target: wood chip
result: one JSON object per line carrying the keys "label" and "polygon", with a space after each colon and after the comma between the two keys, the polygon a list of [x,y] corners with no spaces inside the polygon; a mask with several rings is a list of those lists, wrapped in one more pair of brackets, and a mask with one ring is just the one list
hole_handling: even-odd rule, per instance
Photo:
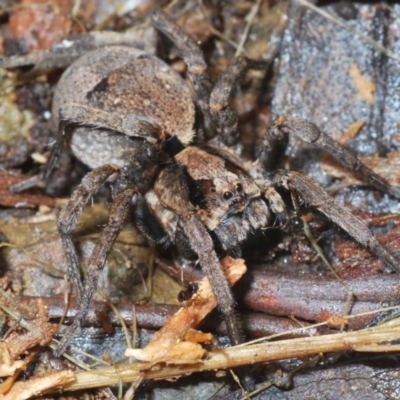
{"label": "wood chip", "polygon": [[[191,299],[186,302],[184,306],[180,308],[176,314],[167,321],[163,328],[156,333],[148,345],[143,349],[127,349],[125,353],[126,357],[133,357],[141,361],[161,362],[179,364],[195,363],[200,361],[205,355],[205,351],[198,342],[201,341],[211,341],[212,336],[199,333],[194,333],[190,330],[198,326],[209,313],[217,306],[217,302],[210,284],[207,278],[204,278],[198,282],[198,289]],[[246,267],[243,259],[234,259],[230,257],[226,257],[221,262],[229,283],[231,286],[239,280],[246,271]]]}

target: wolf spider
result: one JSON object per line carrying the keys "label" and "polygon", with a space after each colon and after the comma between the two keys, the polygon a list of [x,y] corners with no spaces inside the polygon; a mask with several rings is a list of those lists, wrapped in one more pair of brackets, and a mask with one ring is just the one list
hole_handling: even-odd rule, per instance
{"label": "wolf spider", "polygon": [[[82,181],[59,216],[58,227],[69,264],[69,273],[77,292],[80,306],[74,322],[55,351],[56,356],[63,353],[75,331],[83,321],[96,288],[98,276],[119,233],[130,216],[144,236],[163,248],[174,245],[185,258],[195,255],[210,281],[225,321],[232,346],[240,343],[242,338],[235,313],[235,300],[220,265],[219,256],[228,254],[239,256],[241,244],[254,232],[269,226],[274,216],[286,218],[286,206],[275,188],[281,187],[297,193],[311,206],[319,210],[393,269],[400,272],[399,259],[377,239],[362,221],[332,199],[323,189],[302,173],[284,170],[270,171],[287,140],[288,134],[293,134],[325,151],[372,186],[400,198],[400,193],[362,163],[347,149],[333,140],[308,121],[284,116],[275,119],[260,146],[259,157],[248,169],[227,148],[203,144],[191,145],[196,108],[205,131],[215,130],[225,145],[232,145],[237,139],[237,114],[229,105],[230,92],[246,69],[261,66],[240,56],[233,60],[216,84],[212,88],[202,53],[197,44],[162,11],[157,11],[151,16],[156,30],[171,41],[178,49],[187,65],[195,93],[195,101],[181,77],[157,57],[138,50],[120,46],[96,50],[76,61],[63,75],[55,95],[53,115],[60,115],[58,139],[50,157],[45,175],[49,177],[64,145],[68,140],[76,157],[93,169]],[[94,249],[88,264],[86,276],[82,285],[77,254],[72,238],[72,232],[83,209],[94,193],[105,183],[110,184],[113,200],[108,223]]]}

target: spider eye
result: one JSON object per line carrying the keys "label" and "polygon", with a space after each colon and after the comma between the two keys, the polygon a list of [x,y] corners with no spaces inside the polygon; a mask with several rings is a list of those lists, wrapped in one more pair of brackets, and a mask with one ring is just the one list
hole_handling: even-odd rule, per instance
{"label": "spider eye", "polygon": [[213,182],[212,180],[202,180],[201,183],[202,188],[205,194],[208,195],[212,192],[216,192],[216,187]]}
{"label": "spider eye", "polygon": [[238,183],[236,186],[236,189],[238,193],[239,193],[243,191],[243,187],[242,184]]}
{"label": "spider eye", "polygon": [[226,200],[228,200],[232,198],[233,196],[232,192],[228,191],[227,191],[223,193],[223,198]]}

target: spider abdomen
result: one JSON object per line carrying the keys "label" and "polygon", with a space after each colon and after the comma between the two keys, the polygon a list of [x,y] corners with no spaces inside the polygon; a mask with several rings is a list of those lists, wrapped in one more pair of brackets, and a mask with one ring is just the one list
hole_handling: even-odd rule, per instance
{"label": "spider abdomen", "polygon": [[[181,142],[187,143],[192,139],[194,119],[194,106],[191,94],[183,79],[169,66],[157,57],[137,49],[124,46],[112,46],[89,52],[72,64],[63,74],[58,84],[54,97],[52,110],[54,125],[58,126],[59,111],[72,104],[123,116],[136,117],[153,125],[158,126],[169,135],[178,137]],[[122,167],[128,164],[141,148],[127,132],[121,132],[118,136],[114,131],[100,127],[76,127],[71,140],[71,148],[76,157],[93,169],[105,164],[115,164]]]}

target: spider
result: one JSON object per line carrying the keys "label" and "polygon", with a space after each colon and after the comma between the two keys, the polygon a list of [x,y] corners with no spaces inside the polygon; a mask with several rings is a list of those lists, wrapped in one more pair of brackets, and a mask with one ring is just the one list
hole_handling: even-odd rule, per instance
{"label": "spider", "polygon": [[[311,206],[319,210],[393,269],[400,272],[399,259],[378,240],[361,220],[335,201],[320,187],[305,175],[295,171],[271,170],[285,145],[289,134],[293,134],[331,154],[346,167],[354,171],[365,181],[378,189],[400,198],[400,193],[358,160],[350,151],[330,138],[309,121],[283,116],[275,118],[260,146],[258,159],[247,167],[227,148],[237,140],[237,113],[229,105],[229,96],[236,82],[248,68],[260,68],[261,64],[239,57],[233,60],[216,84],[212,88],[202,53],[196,42],[180,29],[168,15],[157,10],[151,17],[158,32],[166,37],[177,47],[188,67],[188,74],[193,84],[195,99],[181,77],[157,57],[136,49],[119,46],[96,50],[85,55],[67,69],[60,81],[54,98],[53,115],[59,115],[58,139],[52,151],[45,173],[46,179],[50,176],[64,146],[68,141],[75,156],[92,169],[84,178],[58,217],[58,227],[69,264],[69,273],[76,289],[80,307],[75,320],[55,351],[56,356],[64,352],[71,338],[84,319],[97,285],[97,278],[117,237],[127,220],[131,218],[146,238],[165,248],[174,245],[184,257],[196,257],[210,281],[225,321],[232,345],[240,344],[242,337],[235,312],[235,301],[219,262],[220,254],[239,256],[242,242],[249,239],[250,234],[269,226],[275,217],[286,219],[286,206],[276,189],[280,187],[297,193]],[[82,285],[77,254],[72,238],[73,230],[84,207],[96,191],[107,182],[110,186],[113,200],[108,223],[94,249],[88,264],[86,276]],[[204,131],[215,130],[224,146],[192,144],[195,119],[198,115]]]}

